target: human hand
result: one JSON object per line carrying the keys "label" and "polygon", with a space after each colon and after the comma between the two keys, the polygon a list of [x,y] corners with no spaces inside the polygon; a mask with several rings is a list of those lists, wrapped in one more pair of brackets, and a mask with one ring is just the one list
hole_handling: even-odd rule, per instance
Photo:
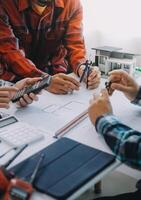
{"label": "human hand", "polygon": [[[23,94],[25,95],[21,98],[20,99],[17,103],[17,105],[23,107],[27,106],[27,105],[32,103],[33,101],[37,101],[38,99],[37,95],[33,93],[29,93],[31,94]],[[19,81],[15,84],[15,87],[19,89],[19,90],[31,85],[32,85],[41,80],[43,78],[37,77],[39,78],[26,78]],[[16,94],[14,93],[12,97]]]}
{"label": "human hand", "polygon": [[90,105],[88,109],[88,114],[90,119],[93,124],[95,124],[97,118],[104,114],[113,113],[112,107],[110,102],[108,94],[106,89],[103,89],[98,97],[95,98],[97,99],[93,99],[90,103]]}
{"label": "human hand", "polygon": [[[98,87],[100,83],[101,75],[101,74],[98,67],[94,66],[96,67],[91,67],[89,73],[88,80],[87,77],[87,72],[84,78],[84,81],[87,85],[88,83],[88,88],[90,89],[94,89]],[[83,65],[79,68],[78,73],[80,77],[81,77],[85,68],[85,65]]]}
{"label": "human hand", "polygon": [[74,90],[79,90],[79,84],[80,86],[79,82],[72,77],[69,76],[62,73],[58,73],[60,74],[57,74],[53,76],[52,77],[51,83],[47,88],[48,91],[56,94],[67,94],[68,92],[72,92]]}
{"label": "human hand", "polygon": [[4,108],[8,109],[9,107],[9,102],[10,102],[13,95],[13,93],[17,92],[19,90],[15,87],[0,87],[0,108]]}
{"label": "human hand", "polygon": [[122,70],[114,70],[108,74],[111,76],[109,76],[109,80],[111,83],[110,87],[111,93],[115,90],[118,90],[124,93],[124,94],[130,101],[134,100],[139,90],[139,86],[130,75],[126,72]]}

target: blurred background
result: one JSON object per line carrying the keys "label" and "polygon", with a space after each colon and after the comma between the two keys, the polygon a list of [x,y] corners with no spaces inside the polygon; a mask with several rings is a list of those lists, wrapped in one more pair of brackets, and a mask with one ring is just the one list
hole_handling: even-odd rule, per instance
{"label": "blurred background", "polygon": [[[140,24],[141,18],[141,0],[81,0],[83,6],[84,14],[84,19],[83,23],[84,27],[84,34],[88,55],[92,54],[92,59],[94,56],[94,51],[91,50],[92,47],[102,46],[106,45],[107,46],[113,46],[120,47],[127,51],[135,53],[141,53],[141,22]],[[141,56],[137,60],[137,65],[141,65]]]}

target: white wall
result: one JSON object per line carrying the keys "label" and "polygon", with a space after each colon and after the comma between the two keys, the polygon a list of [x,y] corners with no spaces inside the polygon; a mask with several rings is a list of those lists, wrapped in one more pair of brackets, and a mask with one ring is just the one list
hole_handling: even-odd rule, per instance
{"label": "white wall", "polygon": [[[115,46],[124,48],[125,50],[130,51],[137,53],[141,53],[141,0],[81,0],[83,6],[84,12],[84,33],[86,44],[88,50],[88,54],[93,53],[90,49],[93,47],[107,45]],[[141,66],[141,58],[137,60],[139,65],[140,64]]]}

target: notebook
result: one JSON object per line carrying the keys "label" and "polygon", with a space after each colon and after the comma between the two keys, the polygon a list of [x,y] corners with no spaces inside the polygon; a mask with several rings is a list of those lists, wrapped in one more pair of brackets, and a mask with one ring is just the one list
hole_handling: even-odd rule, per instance
{"label": "notebook", "polygon": [[58,199],[66,199],[82,186],[115,161],[115,157],[114,156],[96,149],[90,147],[70,139],[66,138],[61,138],[54,143],[44,149],[31,157],[27,159],[13,168],[12,169],[18,177],[19,177],[28,181],[41,154],[41,152],[45,154],[45,156],[41,166],[34,183],[34,187],[39,191],[47,194]]}

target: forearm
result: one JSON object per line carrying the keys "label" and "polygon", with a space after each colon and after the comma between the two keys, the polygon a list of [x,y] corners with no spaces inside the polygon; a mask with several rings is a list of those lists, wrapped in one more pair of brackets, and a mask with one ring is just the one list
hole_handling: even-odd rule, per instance
{"label": "forearm", "polygon": [[8,67],[8,69],[12,72],[17,76],[22,78],[29,77],[35,77],[40,76],[44,74],[41,70],[37,69],[35,65],[34,64],[33,62],[28,59],[24,57],[20,51],[16,50],[17,51],[14,51],[10,53],[4,54],[3,57],[4,62],[7,63]]}
{"label": "forearm", "polygon": [[[20,50],[18,47],[18,40],[13,38],[11,34],[8,39],[8,36],[4,36],[7,38],[7,42],[5,42],[4,38],[3,38],[0,33],[0,56],[1,54],[2,67],[8,71],[8,73],[12,73],[16,76],[21,77],[19,78],[40,76],[44,73],[42,71],[38,70],[32,61],[26,58],[23,50]],[[4,65],[6,65],[6,69],[5,67],[2,66]]]}
{"label": "forearm", "polygon": [[108,116],[102,116],[96,120],[96,128],[97,132],[103,136],[106,142],[111,149],[115,154],[117,157],[117,158],[131,166],[140,169],[141,167],[141,133],[135,130],[134,130],[127,126],[121,123],[115,116],[111,115],[106,115]]}

